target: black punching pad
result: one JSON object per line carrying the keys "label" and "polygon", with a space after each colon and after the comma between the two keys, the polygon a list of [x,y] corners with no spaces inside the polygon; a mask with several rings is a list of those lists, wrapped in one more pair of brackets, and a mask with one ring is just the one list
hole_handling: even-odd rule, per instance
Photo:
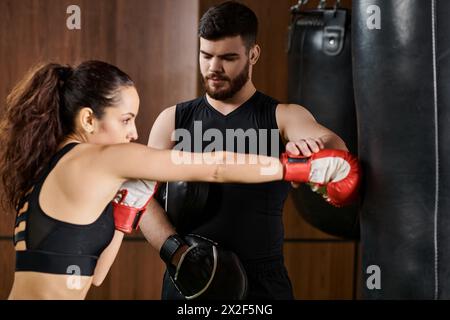
{"label": "black punching pad", "polygon": [[[323,10],[293,11],[293,20],[290,27],[288,62],[289,62],[289,101],[303,106],[309,110],[320,124],[332,130],[342,138],[351,152],[357,155],[357,141],[356,120],[353,93],[351,52],[350,19],[349,12],[343,9],[327,9]],[[311,191],[307,185],[302,185],[299,189],[294,189],[292,194],[295,206],[304,219],[316,228],[333,235],[351,239],[359,239],[359,218],[357,205],[343,208],[336,208],[331,206],[319,195]]]}
{"label": "black punching pad", "polygon": [[450,299],[450,294],[450,164],[450,31],[450,1],[396,0],[360,0],[353,2],[353,33],[354,79],[359,131],[359,155],[365,168],[364,196],[361,211],[362,270],[362,284],[364,299]]}
{"label": "black punching pad", "polygon": [[235,253],[229,250],[226,250],[213,241],[194,234],[190,234],[183,237],[189,246],[200,245],[214,245],[217,251],[217,255],[215,258],[217,265],[211,282],[205,291],[197,298],[201,300],[222,300],[226,299],[231,300],[244,300],[247,294],[248,282],[245,270],[241,262]]}
{"label": "black punching pad", "polygon": [[175,182],[168,182],[161,184],[155,197],[164,209],[165,210],[170,221],[178,233],[183,234],[195,228],[204,223],[210,218],[210,214],[206,213],[205,207],[207,202],[209,190],[209,183],[201,182],[194,182],[179,181]]}

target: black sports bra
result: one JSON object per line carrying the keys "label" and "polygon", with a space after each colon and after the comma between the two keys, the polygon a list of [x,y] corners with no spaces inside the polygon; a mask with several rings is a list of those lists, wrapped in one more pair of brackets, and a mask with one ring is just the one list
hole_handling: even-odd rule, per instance
{"label": "black sports bra", "polygon": [[22,251],[16,250],[16,271],[30,271],[55,274],[64,274],[92,276],[99,256],[112,240],[114,233],[114,221],[112,207],[109,203],[96,221],[87,225],[72,224],[55,219],[47,215],[39,205],[39,195],[43,184],[48,175],[62,157],[78,144],[72,143],[65,146],[57,152],[51,160],[48,168],[40,177],[31,192],[22,199],[16,218],[15,228],[24,223],[19,230],[24,230],[14,233],[14,245],[21,241],[25,242],[26,249]]}

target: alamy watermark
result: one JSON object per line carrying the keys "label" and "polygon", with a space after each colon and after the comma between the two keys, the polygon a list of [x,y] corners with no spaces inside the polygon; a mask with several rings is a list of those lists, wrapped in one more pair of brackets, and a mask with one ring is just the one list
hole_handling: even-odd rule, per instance
{"label": "alamy watermark", "polygon": [[66,12],[69,15],[66,20],[66,27],[70,30],[80,30],[81,28],[81,10],[79,6],[77,5],[71,5],[67,7]]}
{"label": "alamy watermark", "polygon": [[366,287],[370,290],[380,290],[381,288],[381,270],[379,266],[377,265],[369,265],[366,270],[366,274],[368,275],[366,282]]}
{"label": "alamy watermark", "polygon": [[379,6],[375,5],[369,5],[366,10],[366,13],[369,14],[369,15],[366,21],[366,25],[369,30],[372,30],[377,29],[377,30],[381,29],[381,10]]}
{"label": "alamy watermark", "polygon": [[66,273],[71,276],[68,276],[66,281],[66,285],[69,290],[80,290],[82,289],[81,268],[77,265],[71,265],[66,269]]}
{"label": "alamy watermark", "polygon": [[[177,129],[172,132],[171,140],[177,143],[173,149],[172,156],[173,163],[178,164],[259,164],[264,166],[261,170],[261,175],[271,175],[276,174],[278,169],[279,147],[279,136],[280,134],[278,129],[257,129],[251,128],[246,130],[242,129],[225,129],[225,135],[219,129],[211,128],[203,131],[202,121],[194,121],[193,137],[188,129]],[[238,156],[229,153],[223,158],[222,150],[233,150]],[[256,155],[269,155],[272,157],[259,157]],[[268,145],[270,140],[270,151]],[[204,146],[205,141],[208,145]],[[188,153],[182,151],[194,152]]]}

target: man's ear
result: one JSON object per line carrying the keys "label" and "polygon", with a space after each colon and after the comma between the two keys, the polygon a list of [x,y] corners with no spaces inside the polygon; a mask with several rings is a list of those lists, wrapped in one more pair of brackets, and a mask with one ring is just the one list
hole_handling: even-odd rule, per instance
{"label": "man's ear", "polygon": [[260,56],[261,49],[259,45],[257,44],[256,44],[250,49],[249,54],[249,60],[251,65],[255,65],[257,62]]}
{"label": "man's ear", "polygon": [[79,111],[78,118],[77,116],[81,129],[84,132],[88,134],[92,134],[94,132],[95,128],[95,121],[96,119],[94,113],[92,109],[88,107],[84,107]]}

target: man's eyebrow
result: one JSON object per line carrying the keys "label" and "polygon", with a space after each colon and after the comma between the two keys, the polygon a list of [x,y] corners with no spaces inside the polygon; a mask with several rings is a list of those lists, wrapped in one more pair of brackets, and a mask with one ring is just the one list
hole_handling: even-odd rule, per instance
{"label": "man's eyebrow", "polygon": [[[240,55],[237,53],[229,52],[231,53],[226,53],[222,55],[217,56],[220,58],[228,58],[237,57]],[[209,53],[202,50],[200,50],[201,53],[205,55],[212,56],[213,56],[213,55]]]}

